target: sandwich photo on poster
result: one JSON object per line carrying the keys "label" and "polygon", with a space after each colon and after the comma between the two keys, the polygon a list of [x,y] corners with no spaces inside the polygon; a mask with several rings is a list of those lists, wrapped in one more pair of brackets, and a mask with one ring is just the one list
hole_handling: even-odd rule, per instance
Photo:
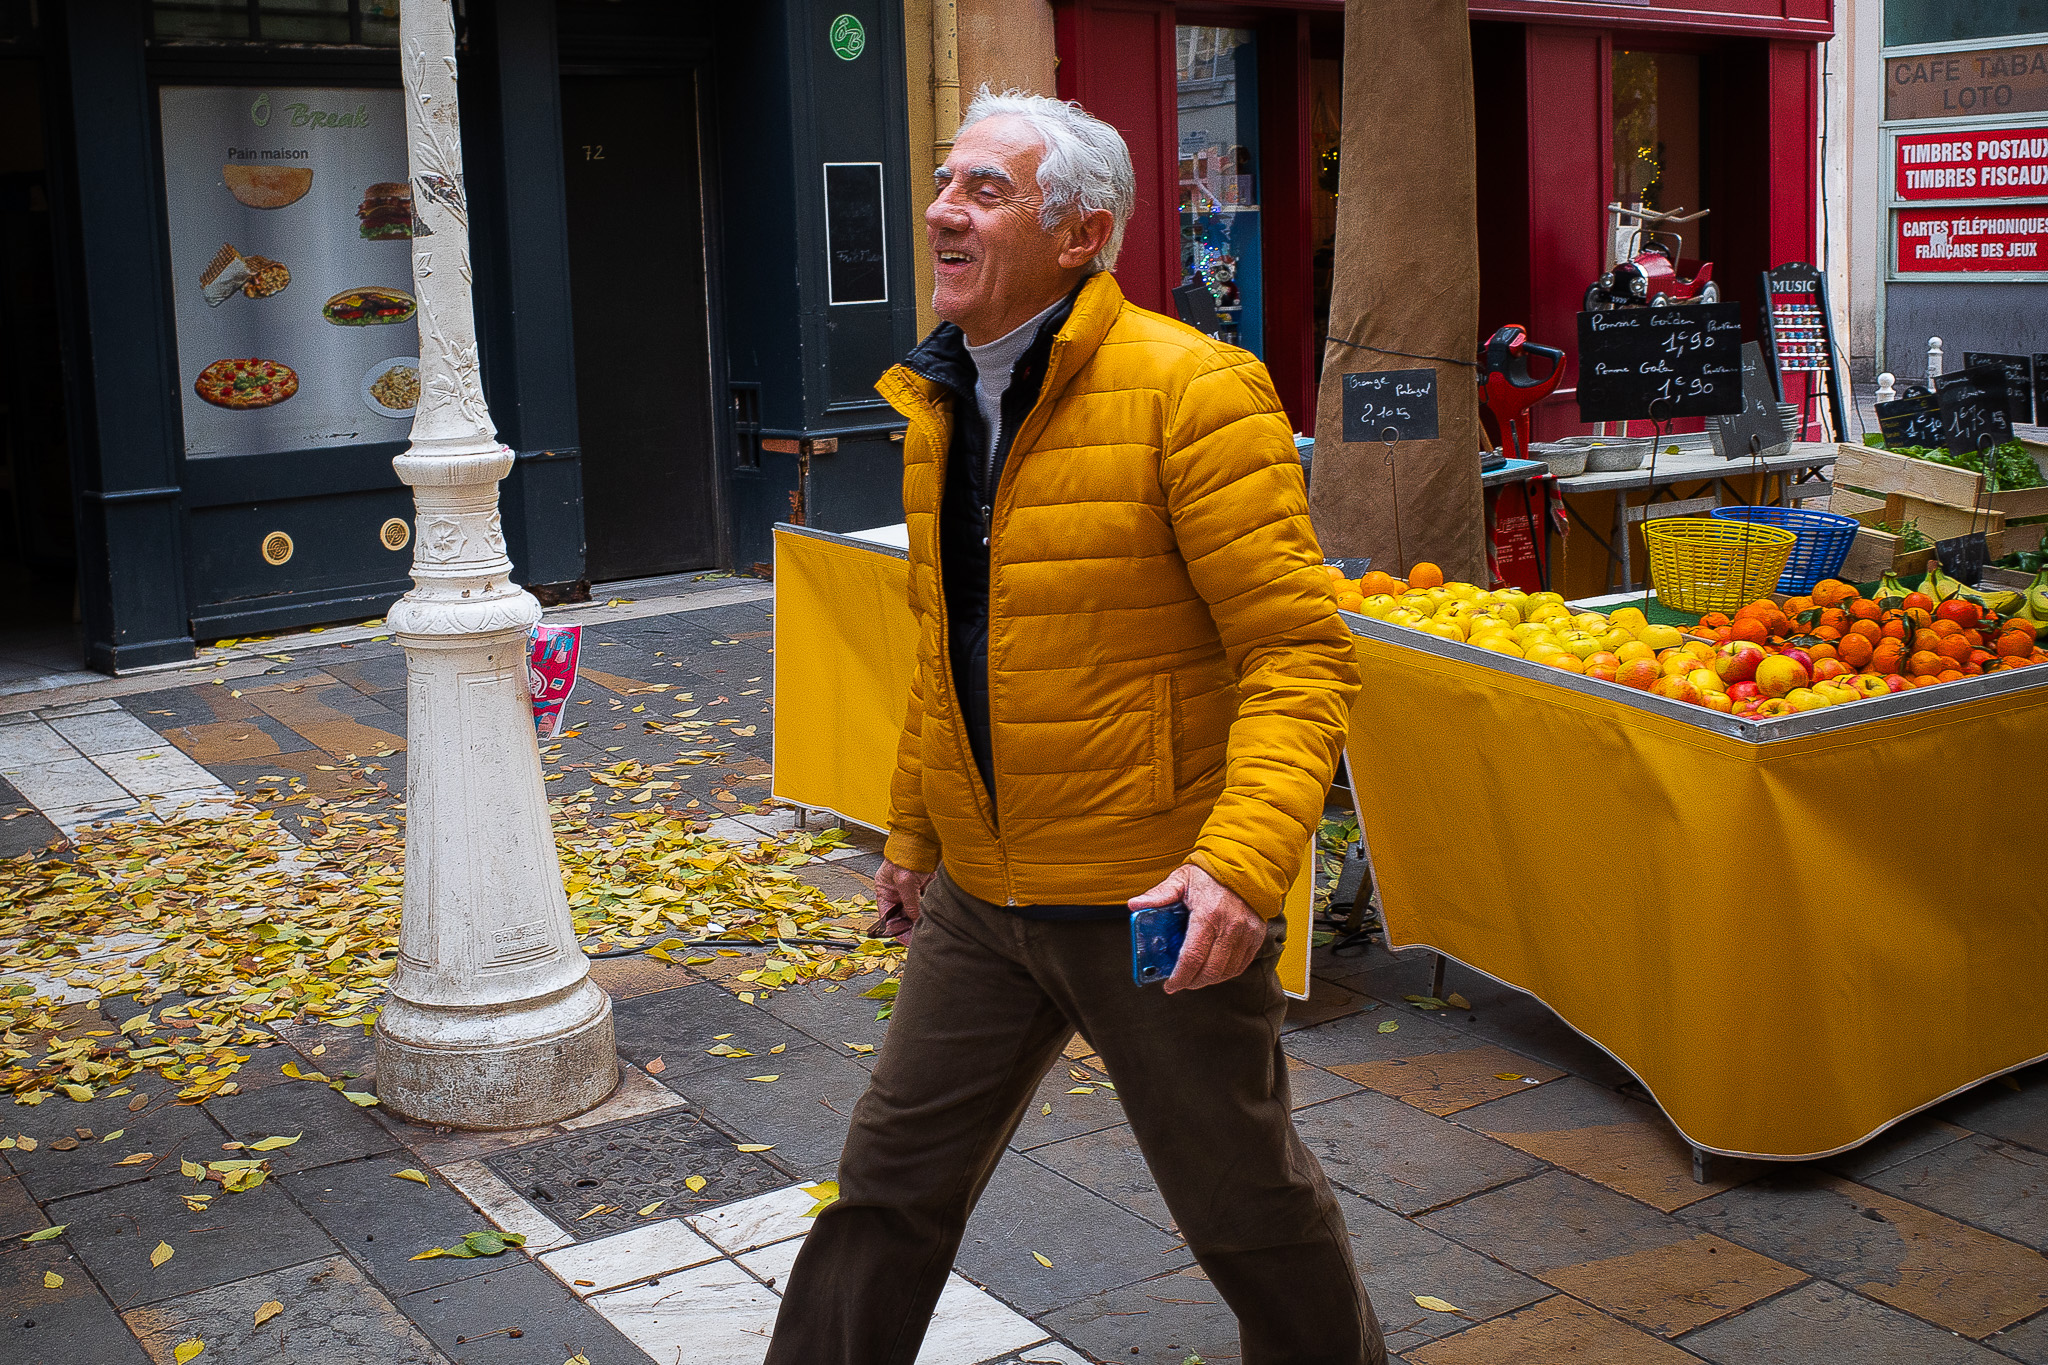
{"label": "sandwich photo on poster", "polygon": [[408,182],[402,94],[396,89],[166,85],[160,89],[163,159],[186,453],[191,456],[264,454],[406,439],[418,393],[416,302],[411,287],[412,194]]}

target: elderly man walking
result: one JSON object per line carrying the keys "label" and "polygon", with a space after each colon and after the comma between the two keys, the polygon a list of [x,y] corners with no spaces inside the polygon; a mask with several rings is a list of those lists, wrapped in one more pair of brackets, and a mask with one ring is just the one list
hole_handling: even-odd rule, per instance
{"label": "elderly man walking", "polygon": [[[1041,1079],[1077,1030],[1102,1060],[1187,1247],[1237,1316],[1247,1365],[1380,1365],[1385,1352],[1331,1189],[1291,1127],[1278,978],[1282,903],[1319,821],[1358,681],[1311,527],[1292,433],[1263,366],[1251,355],[1127,303],[1110,273],[1134,198],[1130,156],[1117,131],[1066,102],[984,90],[968,110],[926,217],[942,325],[877,387],[906,416],[904,499],[910,535],[910,599],[921,629],[877,891],[889,931],[915,927],[889,1033],[841,1156],[840,1198],[820,1215],[791,1273],[768,1359],[772,1365],[913,1365],[970,1214]],[[1179,901],[1191,911],[1186,944],[1164,991],[1132,983],[1129,913]]]}

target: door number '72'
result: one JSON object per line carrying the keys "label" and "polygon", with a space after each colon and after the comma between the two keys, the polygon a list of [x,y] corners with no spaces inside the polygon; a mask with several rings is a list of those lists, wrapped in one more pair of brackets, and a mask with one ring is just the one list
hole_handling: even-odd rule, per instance
{"label": "door number '72'", "polygon": [[605,160],[605,149],[603,144],[584,144],[582,150],[586,160]]}

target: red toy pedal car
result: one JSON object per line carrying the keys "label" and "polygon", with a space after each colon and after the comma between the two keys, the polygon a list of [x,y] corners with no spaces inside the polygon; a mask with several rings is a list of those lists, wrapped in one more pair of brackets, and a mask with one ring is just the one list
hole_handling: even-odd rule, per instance
{"label": "red toy pedal car", "polygon": [[1588,287],[1583,304],[1584,311],[1602,311],[1621,307],[1720,302],[1720,290],[1712,278],[1713,263],[1682,258],[1683,236],[1673,229],[1707,216],[1708,209],[1685,215],[1616,204],[1607,205],[1618,264]]}

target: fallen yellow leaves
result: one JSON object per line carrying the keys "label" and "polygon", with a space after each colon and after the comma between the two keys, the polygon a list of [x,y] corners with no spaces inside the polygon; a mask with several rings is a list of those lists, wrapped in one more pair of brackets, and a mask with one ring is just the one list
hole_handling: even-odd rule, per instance
{"label": "fallen yellow leaves", "polygon": [[166,1242],[160,1241],[150,1254],[149,1260],[153,1268],[160,1267],[175,1255],[174,1249]]}
{"label": "fallen yellow leaves", "polygon": [[424,1172],[416,1168],[406,1168],[391,1173],[392,1178],[396,1178],[411,1181],[424,1186],[430,1186],[430,1181]]}
{"label": "fallen yellow leaves", "polygon": [[61,1288],[64,1282],[63,1276],[53,1271],[45,1271],[43,1279],[45,1289],[54,1289]]}
{"label": "fallen yellow leaves", "polygon": [[255,1310],[253,1320],[253,1325],[260,1326],[283,1311],[284,1306],[280,1301],[272,1300],[264,1303]]}
{"label": "fallen yellow leaves", "polygon": [[[305,777],[268,773],[225,815],[158,822],[151,810],[80,832],[76,846],[0,863],[0,1089],[27,1106],[61,1095],[83,1103],[141,1071],[156,1071],[186,1104],[234,1091],[237,1070],[277,1039],[268,1026],[281,1020],[370,1028],[394,966],[404,867],[402,815],[376,777],[381,765],[356,760],[320,777],[321,795],[308,791]],[[901,967],[904,950],[892,941],[860,940],[858,925],[873,913],[864,901],[835,901],[796,875],[801,867],[846,844],[839,830],[789,832],[749,844],[714,837],[662,802],[680,799],[664,772],[725,760],[722,749],[680,751],[672,763],[616,762],[572,769],[590,784],[553,801],[553,827],[576,932],[590,950],[656,950],[666,958],[698,939],[753,946],[766,963],[736,973],[744,994]],[[138,1008],[113,1030],[79,1034],[59,1003],[60,987],[102,998],[131,997]],[[357,1106],[377,1103],[372,1093],[340,1089]]]}
{"label": "fallen yellow leaves", "polygon": [[1441,1298],[1428,1295],[1416,1295],[1413,1299],[1418,1305],[1432,1312],[1445,1313],[1457,1313],[1461,1311],[1457,1306]]}
{"label": "fallen yellow leaves", "polygon": [[1053,1262],[1043,1255],[1033,1250],[1031,1254],[1034,1260],[1044,1268],[1053,1268]]}
{"label": "fallen yellow leaves", "polygon": [[184,1365],[204,1352],[206,1346],[203,1340],[195,1338],[178,1343],[174,1349],[173,1355],[176,1365]]}

